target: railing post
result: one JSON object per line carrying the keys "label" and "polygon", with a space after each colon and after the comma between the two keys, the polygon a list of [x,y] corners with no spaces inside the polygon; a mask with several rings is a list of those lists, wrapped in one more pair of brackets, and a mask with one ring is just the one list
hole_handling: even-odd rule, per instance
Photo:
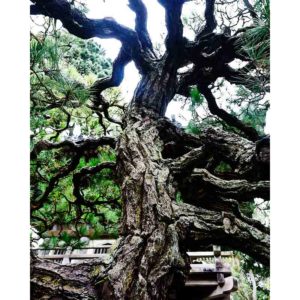
{"label": "railing post", "polygon": [[62,262],[62,265],[65,265],[70,264],[70,256],[72,252],[72,247],[70,246],[68,246],[65,254],[64,255]]}
{"label": "railing post", "polygon": [[221,271],[223,268],[224,267],[223,263],[221,259],[221,247],[219,246],[215,246],[214,244],[213,249],[215,260],[216,270],[218,273],[217,274],[217,281],[220,286],[223,286],[225,284],[225,280],[224,275],[223,273],[219,273],[218,271]]}

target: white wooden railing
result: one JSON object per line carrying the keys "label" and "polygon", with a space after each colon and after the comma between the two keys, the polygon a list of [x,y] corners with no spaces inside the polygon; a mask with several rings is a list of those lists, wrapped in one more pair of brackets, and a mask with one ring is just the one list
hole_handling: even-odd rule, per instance
{"label": "white wooden railing", "polygon": [[[49,249],[37,248],[33,250],[39,257],[63,264],[77,263],[83,260],[87,259],[91,259],[105,257],[111,252],[111,248],[115,242],[115,240],[100,240],[98,241],[94,241],[93,246],[89,246],[78,249],[72,249],[71,247],[65,248],[55,248]],[[233,257],[233,251],[223,251],[218,253],[219,249],[214,251],[187,252],[190,258],[191,264],[214,264],[217,256],[221,255],[223,262],[229,262]]]}

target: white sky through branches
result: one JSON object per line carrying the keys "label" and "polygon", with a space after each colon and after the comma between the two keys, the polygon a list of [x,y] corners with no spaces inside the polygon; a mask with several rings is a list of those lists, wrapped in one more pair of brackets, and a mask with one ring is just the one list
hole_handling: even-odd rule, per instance
{"label": "white sky through branches", "polygon": [[[81,2],[86,3],[88,10],[87,15],[89,18],[98,19],[108,17],[114,18],[119,23],[130,28],[134,29],[135,25],[135,14],[128,6],[128,0],[85,0]],[[164,42],[167,32],[165,24],[165,12],[163,7],[155,0],[143,0],[148,12],[148,30],[155,49],[159,48],[164,52]],[[120,86],[125,101],[129,102],[132,98],[135,89],[140,79],[139,72],[132,61],[125,68],[125,72],[124,79]],[[170,118],[174,115],[177,121],[186,126],[192,117],[187,105],[184,105],[182,101],[171,101],[166,112],[166,116]],[[102,46],[106,52],[106,56],[113,60],[115,59],[119,52],[122,43],[115,39],[104,39],[94,38],[94,40]],[[191,19],[193,12],[197,11],[202,19],[205,6],[201,0],[187,2],[183,5],[182,18]],[[223,109],[228,110],[226,98],[235,94],[236,87],[228,83],[221,91],[219,95],[218,104]],[[186,26],[184,26],[184,34],[188,39],[193,40],[194,36],[194,32]],[[267,113],[265,133],[269,133],[269,113]],[[197,109],[197,113],[201,116],[206,114],[202,106]],[[233,61],[230,66],[237,68],[243,66]]]}
{"label": "white sky through branches", "polygon": [[[135,25],[135,14],[128,6],[128,0],[86,0],[85,2],[89,10],[87,14],[88,17],[97,19],[98,18],[111,17],[121,24],[134,29]],[[165,22],[165,12],[163,7],[157,1],[151,0],[144,0],[148,13],[148,31],[154,46],[160,45],[163,46],[164,39],[167,33]],[[126,66],[124,79],[120,86],[121,89],[126,101],[130,101],[140,78],[140,76],[133,62],[132,62]],[[177,121],[178,121],[184,126],[186,126],[191,118],[191,113],[188,109],[188,104],[184,108],[182,102],[171,101],[168,107],[166,114],[167,117],[175,116]],[[113,60],[115,59],[119,51],[121,44],[120,42],[114,39],[95,39],[105,50],[107,56]],[[204,5],[201,5],[202,0],[184,3],[182,17],[190,17],[192,11],[199,11],[202,16],[204,13]],[[184,25],[184,35],[190,39],[193,39],[194,32]],[[235,88],[232,86],[228,88],[234,92]],[[226,102],[218,104],[225,107]],[[267,125],[265,129],[267,133],[268,131]]]}
{"label": "white sky through branches", "polygon": [[[121,24],[134,29],[135,23],[135,15],[132,10],[128,7],[128,0],[86,0],[89,11],[86,15],[91,18],[98,18],[111,17]],[[149,0],[144,0],[145,5],[147,6],[148,14],[148,30],[154,47],[159,44],[163,44],[163,42],[167,32],[165,24],[165,13],[163,8],[157,1]],[[126,66],[124,79],[120,87],[124,96],[126,101],[130,101],[139,80],[140,76],[133,62],[132,62]],[[175,115],[177,120],[183,125],[186,126],[191,116],[190,112],[186,109],[182,109],[182,103],[173,101],[169,104],[166,116],[171,118],[171,115]],[[98,41],[105,50],[107,56],[113,60],[118,54],[121,44],[120,42],[114,39],[94,39]],[[191,38],[192,33],[186,30],[184,35],[188,35]],[[184,10],[192,10],[186,6]]]}

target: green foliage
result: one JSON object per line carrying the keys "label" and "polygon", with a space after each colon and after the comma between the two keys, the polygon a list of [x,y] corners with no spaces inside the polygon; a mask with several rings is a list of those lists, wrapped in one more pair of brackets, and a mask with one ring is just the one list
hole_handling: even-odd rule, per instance
{"label": "green foliage", "polygon": [[255,203],[251,202],[243,202],[245,203],[240,203],[239,207],[242,213],[246,216],[250,218],[254,217],[253,216],[254,211],[256,206],[255,207]]}
{"label": "green foliage", "polygon": [[[234,94],[227,98],[223,95],[222,103],[226,103],[227,109],[226,109],[230,114],[235,116],[244,123],[256,129],[259,134],[264,135],[264,128],[266,124],[266,114],[269,108],[269,103],[268,99],[258,86],[258,92],[255,93],[242,86],[241,86],[236,89]],[[222,120],[208,113],[207,103],[203,99],[201,94],[199,104],[192,99],[189,109],[192,113],[192,118],[189,122],[186,130],[188,133],[199,134],[206,128],[209,126],[223,128],[221,129],[242,135],[244,134],[238,131],[235,127],[230,126]],[[225,89],[224,81],[221,81],[219,87],[222,93],[223,89]]]}
{"label": "green foliage", "polygon": [[228,172],[232,170],[231,166],[227,163],[223,161],[221,161],[215,169],[215,172]]}
{"label": "green foliage", "polygon": [[59,239],[58,237],[51,237],[49,238],[44,240],[43,245],[42,243],[42,247],[45,249],[49,249],[54,248],[57,246]]}
{"label": "green foliage", "polygon": [[[60,142],[66,139],[75,139],[80,135],[86,138],[96,138],[104,134],[103,126],[99,124],[99,118],[91,108],[91,99],[89,89],[98,78],[102,78],[111,74],[111,60],[106,58],[103,48],[93,40],[85,41],[66,33],[62,30],[57,30],[55,21],[45,20],[49,26],[48,30],[31,35],[30,45],[31,91],[31,116],[30,120],[31,130],[31,149],[40,141]],[[104,162],[116,160],[115,152],[107,147],[98,147],[92,156],[84,153],[81,157],[79,163],[73,170],[57,180],[46,200],[40,208],[33,211],[31,217],[31,224],[45,240],[42,247],[72,246],[81,247],[80,237],[87,236],[91,238],[98,238],[102,236],[118,237],[118,222],[121,216],[121,194],[119,186],[115,183],[114,176],[111,170],[105,169],[92,176],[87,175],[83,177],[80,187],[80,193],[84,198],[86,204],[78,205],[74,203],[79,200],[74,195],[73,175],[88,167],[94,167]],[[49,186],[49,182],[70,164],[74,154],[63,148],[44,151],[40,152],[37,158],[32,160],[30,168],[31,182],[31,203],[37,203]],[[122,96],[117,88],[105,91],[105,96],[108,102],[118,104],[122,101]],[[49,230],[55,225],[69,230],[62,230],[58,236],[49,236]],[[117,132],[116,126],[105,121],[105,125],[110,132]],[[74,132],[77,126],[81,132],[76,136]],[[84,8],[80,3],[73,3],[78,7]]]}
{"label": "green foliage", "polygon": [[178,191],[176,194],[176,203],[182,203],[183,201],[181,193]]}
{"label": "green foliage", "polygon": [[[61,30],[56,30],[56,23],[52,21],[48,21],[53,29],[49,30],[45,33],[31,34],[30,45],[30,62],[31,74],[30,78],[31,88],[31,128],[32,134],[36,140],[47,138],[51,138],[59,140],[59,135],[55,135],[55,130],[76,125],[80,126],[83,133],[91,135],[99,135],[103,129],[99,125],[98,118],[89,107],[91,105],[89,89],[96,79],[105,77],[111,75],[111,61],[105,57],[105,53],[102,47],[93,40],[86,41],[70,35]],[[114,102],[120,101],[121,96],[114,91],[110,91],[106,95],[110,93],[114,95]],[[93,127],[88,125],[93,123]]]}
{"label": "green foliage", "polygon": [[239,252],[235,252],[235,263],[231,265],[232,269],[233,276],[237,278],[239,283],[239,290],[232,294],[234,300],[252,299],[253,283],[250,278],[250,272],[253,273],[256,286],[257,290],[257,300],[270,300],[270,278],[269,269],[264,267],[256,262],[248,256],[243,254]]}
{"label": "green foliage", "polygon": [[190,121],[189,122],[186,128],[185,129],[187,133],[198,134],[200,134],[201,131],[200,128],[199,124],[198,124],[192,120]]}
{"label": "green foliage", "polygon": [[66,46],[67,53],[65,57],[66,63],[72,65],[77,72],[81,75],[86,75],[95,74],[99,78],[105,77],[111,74],[111,60],[106,58],[104,50],[102,49],[100,45],[91,40],[85,41],[69,35],[61,35],[60,39]]}
{"label": "green foliage", "polygon": [[199,106],[203,103],[204,99],[203,95],[199,92],[197,87],[192,87],[190,90],[191,103],[193,107],[195,107]]}
{"label": "green foliage", "polygon": [[202,118],[198,115],[196,110],[193,107],[192,112],[192,118],[185,129],[187,133],[189,133],[196,134],[196,135],[201,133],[203,129],[204,129],[210,126],[214,127],[218,127],[227,126],[224,123],[213,117]]}
{"label": "green foliage", "polygon": [[87,241],[81,241],[75,236],[70,235],[70,234],[65,231],[63,231],[57,236],[45,237],[42,244],[41,243],[41,248],[45,249],[62,248],[70,247],[75,248],[81,248],[87,245]]}
{"label": "green foliage", "polygon": [[247,112],[243,111],[241,115],[241,120],[246,124],[248,124],[255,128],[259,134],[263,135],[264,134],[264,130],[266,117],[267,110],[264,108],[262,108],[251,106],[250,105]]}
{"label": "green foliage", "polygon": [[249,57],[256,63],[257,67],[269,72],[270,66],[270,5],[269,0],[264,0],[262,1],[257,1],[254,8],[258,16],[258,18],[254,20],[254,27],[247,30],[244,35],[242,40],[238,43],[241,47],[243,51],[246,51]]}
{"label": "green foliage", "polygon": [[[40,141],[48,141],[59,142],[67,138],[73,138],[75,125],[79,127],[82,135],[89,137],[98,137],[104,133],[103,127],[99,125],[99,118],[91,108],[91,101],[89,89],[96,79],[111,75],[111,61],[105,57],[104,50],[94,40],[84,41],[58,30],[54,27],[54,31],[31,36],[30,48],[31,54],[31,117],[30,121],[32,135],[31,148]],[[63,245],[79,247],[85,244],[80,241],[80,237],[88,236],[92,239],[104,237],[118,237],[118,226],[121,216],[121,191],[111,170],[104,170],[92,176],[84,176],[81,183],[80,193],[87,204],[73,205],[78,200],[74,194],[73,175],[88,167],[92,168],[104,162],[116,160],[115,152],[106,147],[98,147],[92,157],[83,155],[75,169],[58,180],[42,207],[33,211],[31,223],[44,239],[43,247],[47,249]],[[235,95],[226,100],[227,110],[247,124],[252,126],[263,135],[266,113],[269,107],[268,101],[263,101],[261,95],[261,85],[254,82],[254,92],[242,87],[238,88]],[[33,204],[44,194],[50,181],[56,174],[69,165],[73,154],[67,153],[60,149],[41,152],[31,164],[31,196]],[[255,7],[262,21],[244,34],[243,49],[258,66],[264,71],[269,69],[269,1],[263,1]],[[250,270],[255,273],[258,287],[258,299],[268,299],[268,270],[247,257],[237,253],[240,262],[234,269],[234,275],[239,278],[239,291],[232,295],[236,300],[251,296],[251,284],[248,277]],[[190,133],[199,134],[208,126],[221,127],[228,131],[238,131],[212,115],[207,115],[207,103],[198,88],[193,86],[190,90],[190,105],[189,109],[192,113],[192,119],[185,130]],[[103,94],[110,103],[119,103],[121,99],[120,89],[111,89]],[[244,215],[252,217],[256,208],[254,203],[241,204],[240,210]],[[221,160],[215,168],[215,172],[231,172],[233,167]],[[69,228],[71,232],[64,230],[57,236],[49,236],[49,230],[54,225]],[[177,203],[183,202],[182,195],[178,191],[175,199]],[[111,133],[118,131],[109,123],[105,123]],[[75,1],[77,6],[84,10],[84,6]],[[121,115],[116,110],[113,115]]]}

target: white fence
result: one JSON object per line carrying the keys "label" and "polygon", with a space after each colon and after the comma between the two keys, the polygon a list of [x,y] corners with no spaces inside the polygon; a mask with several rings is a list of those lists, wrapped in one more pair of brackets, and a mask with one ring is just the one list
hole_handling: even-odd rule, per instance
{"label": "white fence", "polygon": [[[81,262],[82,260],[98,258],[105,257],[110,253],[115,240],[94,240],[96,241],[91,241],[87,247],[83,247],[79,249],[72,249],[71,247],[65,248],[59,248],[47,249],[37,248],[33,250],[39,257],[53,261],[62,264],[69,264]],[[199,264],[203,263],[208,264],[214,264],[217,256],[221,255],[223,262],[229,262],[233,257],[233,251],[223,251],[215,250],[213,251],[191,252],[187,252],[190,258],[192,264]]]}

